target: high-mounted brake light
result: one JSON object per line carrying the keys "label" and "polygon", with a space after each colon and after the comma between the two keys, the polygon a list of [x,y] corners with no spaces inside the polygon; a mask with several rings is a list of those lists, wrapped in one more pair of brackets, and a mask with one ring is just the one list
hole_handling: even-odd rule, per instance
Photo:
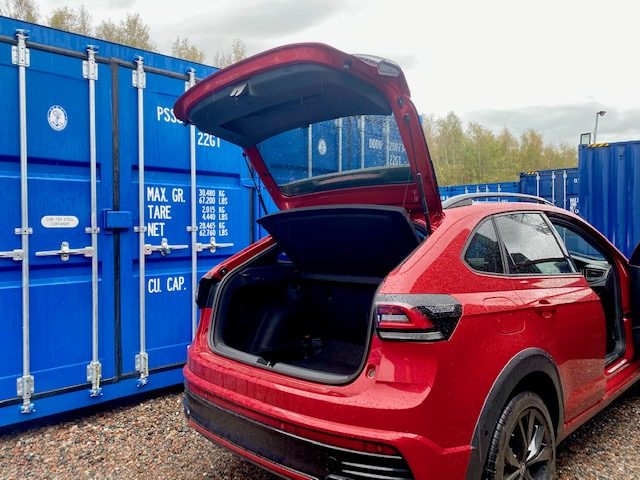
{"label": "high-mounted brake light", "polygon": [[380,295],[376,300],[376,323],[378,334],[384,340],[433,342],[449,339],[462,313],[461,305],[452,297],[448,295]]}
{"label": "high-mounted brake light", "polygon": [[353,56],[355,56],[361,60],[369,65],[377,67],[379,74],[385,76],[398,77],[402,72],[400,67],[397,63],[387,59],[380,57],[372,55],[357,54]]}

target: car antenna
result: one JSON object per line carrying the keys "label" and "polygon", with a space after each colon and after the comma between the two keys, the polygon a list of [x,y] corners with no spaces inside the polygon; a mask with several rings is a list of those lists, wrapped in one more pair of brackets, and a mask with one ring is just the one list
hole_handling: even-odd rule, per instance
{"label": "car antenna", "polygon": [[263,215],[269,215],[263,198],[261,193],[261,189],[259,187],[255,178],[253,169],[248,160],[246,152],[243,151],[242,154],[248,169],[249,174],[256,190]]}
{"label": "car antenna", "polygon": [[[425,190],[424,189],[423,179],[422,175],[419,171],[417,174],[417,185],[420,196],[422,209],[424,214],[426,227],[428,236],[431,235],[432,231],[431,221],[429,213]],[[416,161],[416,154],[414,141],[411,126],[409,120],[409,115],[405,113],[404,118],[405,122],[407,123],[414,162]]]}

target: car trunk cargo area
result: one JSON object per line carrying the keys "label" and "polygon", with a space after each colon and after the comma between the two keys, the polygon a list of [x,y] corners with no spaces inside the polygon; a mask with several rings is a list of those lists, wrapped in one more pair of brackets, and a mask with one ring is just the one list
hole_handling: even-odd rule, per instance
{"label": "car trunk cargo area", "polygon": [[393,207],[349,205],[305,208],[280,212],[263,218],[259,221],[275,240],[275,246],[227,275],[217,289],[214,309],[211,345],[218,353],[252,364],[295,376],[325,383],[344,383],[358,373],[365,357],[372,326],[372,305],[376,290],[386,275],[416,248],[423,235],[410,220],[404,209]]}

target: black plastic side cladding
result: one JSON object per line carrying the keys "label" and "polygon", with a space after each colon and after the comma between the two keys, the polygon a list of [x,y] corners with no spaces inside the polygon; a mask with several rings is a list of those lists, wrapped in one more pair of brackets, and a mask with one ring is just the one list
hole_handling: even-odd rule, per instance
{"label": "black plastic side cladding", "polygon": [[477,422],[471,442],[472,449],[467,469],[466,480],[476,480],[481,478],[495,427],[504,407],[515,389],[522,380],[531,374],[542,373],[550,379],[556,390],[558,409],[558,427],[556,433],[557,438],[562,438],[562,430],[564,422],[564,407],[563,394],[558,372],[554,362],[550,356],[541,349],[531,348],[522,351],[513,357],[504,368],[494,383],[486,399]]}

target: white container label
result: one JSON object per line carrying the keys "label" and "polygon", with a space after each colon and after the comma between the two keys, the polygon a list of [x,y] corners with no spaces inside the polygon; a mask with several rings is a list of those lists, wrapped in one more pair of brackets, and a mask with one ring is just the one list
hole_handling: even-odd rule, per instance
{"label": "white container label", "polygon": [[75,216],[59,215],[48,215],[41,218],[41,223],[43,227],[48,228],[75,228],[79,223],[79,219]]}
{"label": "white container label", "polygon": [[60,131],[64,130],[67,125],[68,121],[67,113],[61,106],[57,105],[53,105],[49,110],[47,114],[47,118],[50,126],[54,131]]}

